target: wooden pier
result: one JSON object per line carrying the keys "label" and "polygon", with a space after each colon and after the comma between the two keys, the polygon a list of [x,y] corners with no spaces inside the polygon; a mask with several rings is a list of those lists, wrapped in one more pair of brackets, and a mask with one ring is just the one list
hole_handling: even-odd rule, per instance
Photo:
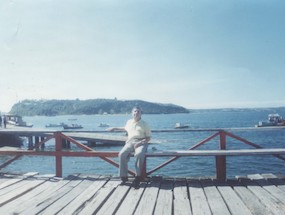
{"label": "wooden pier", "polygon": [[[74,139],[79,141],[83,141],[87,142],[87,144],[91,146],[95,146],[97,144],[120,145],[123,145],[125,142],[127,138],[123,133],[119,133],[117,132],[113,134],[110,134],[110,132],[102,131],[60,131],[64,134]],[[0,129],[0,134],[6,134],[11,135],[17,137],[24,137],[28,138],[29,144],[30,146],[34,146],[36,144],[41,140],[50,136],[54,134],[53,133],[57,132],[56,130],[46,129],[40,129],[20,127],[11,127],[4,129]]]}
{"label": "wooden pier", "polygon": [[120,185],[120,181],[117,177],[74,175],[64,178],[59,178],[49,175],[39,175],[32,173],[23,175],[14,175],[2,174],[0,177],[0,214],[26,214],[30,215],[37,214],[80,214],[84,215],[95,214],[118,214],[127,215],[131,214],[146,215],[150,214],[173,215],[183,214],[188,215],[208,214],[219,215],[227,214],[230,215],[250,215],[259,214],[270,215],[285,214],[285,182],[284,177],[280,177],[270,174],[256,174],[229,180],[222,183],[210,178],[204,179],[182,178],[165,178],[151,177],[141,184],[139,189],[133,188],[131,178],[129,183],[125,185]]}

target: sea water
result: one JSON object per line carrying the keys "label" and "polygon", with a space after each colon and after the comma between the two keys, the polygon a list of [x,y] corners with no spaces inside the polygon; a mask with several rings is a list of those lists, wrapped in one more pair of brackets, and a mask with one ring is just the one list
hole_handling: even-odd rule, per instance
{"label": "sea water", "polygon": [[[143,115],[143,119],[148,122],[152,130],[173,129],[176,122],[189,124],[191,128],[198,130],[191,132],[153,132],[151,142],[147,151],[182,150],[186,150],[215,133],[215,131],[204,131],[199,129],[208,129],[222,128],[233,134],[266,148],[283,148],[285,145],[285,128],[269,129],[251,129],[261,120],[266,120],[267,116],[271,110],[258,110],[249,109],[244,111],[230,110],[193,111],[188,114],[167,114]],[[25,122],[34,123],[34,128],[45,128],[45,125],[52,123],[57,124],[63,122],[68,124],[75,123],[82,125],[84,130],[93,131],[103,131],[107,128],[98,127],[100,123],[105,123],[117,127],[122,127],[131,116],[122,114],[120,115],[92,115],[52,116],[54,117],[42,116],[24,117]],[[231,177],[256,173],[264,173],[285,174],[285,162],[273,156],[235,156],[227,158],[227,176]],[[153,173],[151,175],[158,175],[176,177],[206,177],[215,175],[215,157],[182,157]],[[63,157],[63,176],[78,173],[104,175],[117,175],[119,169],[99,158]],[[23,156],[1,171],[7,172],[20,173],[35,171],[41,174],[55,174],[55,158],[47,156]],[[238,149],[253,148],[233,138],[226,137],[227,149]],[[170,158],[147,158],[147,171],[151,170]],[[203,145],[197,149],[218,149],[219,145],[219,138],[217,137]],[[93,150],[104,151],[119,151],[123,146],[96,146]],[[47,145],[45,150],[53,150],[54,144],[52,143]],[[134,163],[132,157],[129,163],[129,168],[134,170]],[[285,116],[285,108],[283,113],[279,112],[279,114]],[[27,142],[22,146],[27,148]],[[111,158],[117,162],[118,158]],[[125,135],[122,133],[116,135]]]}

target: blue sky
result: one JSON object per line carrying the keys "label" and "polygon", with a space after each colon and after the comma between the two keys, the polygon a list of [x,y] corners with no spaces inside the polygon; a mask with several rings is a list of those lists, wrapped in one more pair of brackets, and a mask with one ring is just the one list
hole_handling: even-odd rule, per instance
{"label": "blue sky", "polygon": [[139,99],[154,102],[179,104],[187,108],[268,107],[285,106],[284,94],[285,90],[285,30],[284,26],[285,16],[285,1],[280,0],[157,0],[3,0],[0,3],[0,111],[9,111],[12,105],[24,99],[89,99],[100,98]]}

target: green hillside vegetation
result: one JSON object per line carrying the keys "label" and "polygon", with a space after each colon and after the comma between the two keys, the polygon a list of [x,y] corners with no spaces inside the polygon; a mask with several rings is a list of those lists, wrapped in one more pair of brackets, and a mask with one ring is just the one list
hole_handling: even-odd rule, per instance
{"label": "green hillside vegetation", "polygon": [[22,116],[29,116],[40,115],[44,116],[67,115],[79,115],[84,114],[88,115],[95,114],[123,114],[130,113],[131,109],[135,106],[139,106],[143,109],[143,113],[148,114],[162,114],[183,113],[187,113],[190,111],[185,108],[177,105],[171,104],[167,104],[153,103],[145,101],[139,100],[128,100],[106,99],[99,99],[81,100],[78,99],[74,100],[25,100],[15,104],[9,113],[18,114]]}

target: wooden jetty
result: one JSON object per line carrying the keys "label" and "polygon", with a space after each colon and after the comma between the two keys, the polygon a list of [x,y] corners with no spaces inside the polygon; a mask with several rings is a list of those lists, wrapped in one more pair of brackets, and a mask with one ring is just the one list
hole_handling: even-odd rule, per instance
{"label": "wooden jetty", "polygon": [[104,133],[92,132],[63,132],[63,134],[67,135],[75,139],[76,140],[86,141],[91,145],[96,145],[96,143],[106,144],[111,145],[121,145],[125,144],[127,137],[126,135],[112,135]]}
{"label": "wooden jetty", "polygon": [[29,173],[24,175],[14,175],[2,174],[0,177],[0,214],[10,215],[21,214],[33,215],[36,214],[80,214],[85,215],[98,214],[110,214],[127,215],[131,214],[144,215],[158,214],[163,215],[176,215],[180,214],[191,215],[206,214],[221,215],[225,214],[232,215],[270,215],[285,214],[285,182],[284,177],[278,177],[272,174],[260,174],[250,175],[246,177],[240,177],[222,182],[209,178],[205,179],[183,178],[166,178],[152,177],[141,183],[139,190],[132,187],[132,178],[129,183],[125,185],[120,185],[120,180],[116,177],[77,175],[72,175],[65,178],[59,178],[49,175],[37,175],[34,173]]}
{"label": "wooden jetty", "polygon": [[[101,144],[116,145],[123,145],[127,139],[126,135],[125,135],[121,133],[115,132],[111,135],[110,132],[102,131],[60,131],[64,134],[76,140],[81,141],[86,141],[88,144],[93,146],[97,144],[97,143]],[[35,144],[40,141],[39,140],[39,139],[43,139],[52,135],[53,135],[53,133],[57,132],[57,130],[45,129],[29,128],[21,127],[12,127],[4,129],[0,129],[0,134],[8,134],[13,135],[19,137],[27,137],[29,141],[29,145],[33,146]]]}

